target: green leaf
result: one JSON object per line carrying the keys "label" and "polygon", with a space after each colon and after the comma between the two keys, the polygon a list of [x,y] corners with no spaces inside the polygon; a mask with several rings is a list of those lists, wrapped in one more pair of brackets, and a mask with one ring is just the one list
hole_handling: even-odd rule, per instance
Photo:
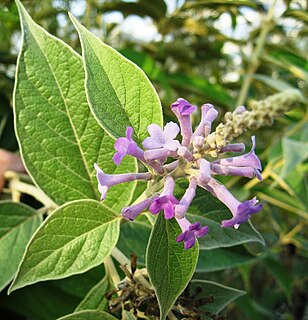
{"label": "green leaf", "polygon": [[161,105],[158,96],[150,82],[142,70],[115,50],[102,42],[79,23],[71,14],[70,16],[79,34],[83,52],[83,57],[86,74],[86,87],[88,100],[93,113],[105,130],[115,137],[125,136],[126,126],[132,126],[138,140],[142,140],[148,136],[147,130],[147,126],[152,123],[156,123],[162,127],[162,114]]}
{"label": "green leaf", "polygon": [[196,272],[210,272],[222,270],[250,263],[257,259],[256,257],[250,254],[241,246],[237,247],[227,248],[222,248],[210,250],[200,250],[199,254],[199,258],[196,270]]}
{"label": "green leaf", "polygon": [[105,312],[96,310],[83,310],[85,311],[81,311],[70,314],[60,318],[57,319],[60,320],[100,320],[98,319],[107,320],[116,320],[118,319],[109,314]]}
{"label": "green leaf", "polygon": [[75,312],[83,310],[90,310],[95,309],[103,311],[107,311],[106,310],[108,306],[108,302],[104,295],[109,289],[109,284],[108,279],[105,275],[105,277],[93,287],[79,304],[75,310]]}
{"label": "green leaf", "polygon": [[15,203],[7,201],[0,202],[0,292],[11,280],[16,272],[27,244],[35,230],[38,228],[42,221],[41,217],[36,210],[21,203]]}
{"label": "green leaf", "polygon": [[75,274],[82,273],[102,263],[107,256],[109,256],[118,239],[120,217],[107,207],[94,200],[79,200],[64,205],[53,212],[45,221],[32,238],[28,246],[16,276],[9,290],[12,291],[30,284],[45,280],[58,279],[66,277]]}
{"label": "green leaf", "polygon": [[290,302],[291,304],[292,288],[292,276],[290,275],[290,271],[285,268],[281,263],[281,262],[270,257],[269,257],[262,262],[264,262],[266,267],[271,274],[277,282],[279,286],[286,296],[289,304]]}
{"label": "green leaf", "polygon": [[285,177],[296,165],[304,161],[308,158],[308,142],[297,141],[292,139],[284,138],[283,140],[282,147],[283,151],[284,165],[280,173],[280,177]]}
{"label": "green leaf", "polygon": [[183,243],[176,242],[176,237],[182,232],[175,219],[169,220],[164,219],[163,214],[159,214],[151,234],[147,250],[146,263],[149,276],[156,293],[160,308],[160,319],[165,319],[168,313],[173,306],[177,298],[181,294],[188,284],[195,270],[198,258],[198,247],[197,242],[194,247],[188,250],[184,250]]}
{"label": "green leaf", "polygon": [[190,294],[195,293],[195,299],[209,298],[208,297],[213,295],[214,301],[205,305],[200,307],[201,310],[209,311],[215,313],[219,312],[230,303],[239,297],[245,294],[244,291],[222,285],[211,281],[201,280],[192,280],[190,287]]}
{"label": "green leaf", "polygon": [[[93,163],[97,162],[107,173],[136,171],[134,159],[126,159],[122,167],[117,169],[111,160],[113,152],[113,141],[100,127],[92,115],[88,106],[84,86],[84,73],[81,57],[64,43],[49,34],[32,20],[20,2],[16,1],[19,10],[22,29],[23,41],[17,64],[17,72],[14,95],[14,105],[16,121],[16,130],[20,146],[21,153],[28,171],[38,186],[53,200],[58,204],[62,204],[74,200],[85,198],[99,199]],[[111,189],[106,204],[117,209],[127,204],[134,189],[135,183],[128,185],[121,185]]]}

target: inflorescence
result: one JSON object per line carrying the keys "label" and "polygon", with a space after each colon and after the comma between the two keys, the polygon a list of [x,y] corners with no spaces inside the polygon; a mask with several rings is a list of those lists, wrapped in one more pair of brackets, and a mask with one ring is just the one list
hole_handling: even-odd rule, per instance
{"label": "inflorescence", "polygon": [[[183,232],[177,237],[176,242],[184,242],[184,248],[188,249],[194,246],[196,239],[205,236],[209,230],[208,226],[201,226],[200,222],[190,223],[186,216],[187,210],[195,196],[197,186],[207,190],[225,204],[231,210],[232,218],[221,222],[221,227],[232,227],[237,228],[243,223],[249,220],[250,216],[260,211],[262,207],[256,198],[240,202],[229,192],[227,188],[214,178],[215,175],[230,175],[251,178],[256,177],[261,180],[261,163],[255,152],[255,136],[252,137],[252,147],[249,153],[233,157],[222,158],[212,161],[217,155],[227,152],[243,153],[245,149],[245,145],[241,143],[222,143],[219,148],[215,143],[215,152],[208,152],[207,141],[211,134],[212,123],[219,114],[212,104],[204,104],[201,108],[201,121],[193,133],[191,115],[197,108],[184,99],[180,98],[170,106],[179,121],[180,128],[175,122],[168,122],[163,129],[156,124],[152,124],[147,127],[150,136],[142,142],[143,149],[139,147],[132,137],[133,133],[133,128],[127,126],[126,137],[118,138],[114,145],[116,152],[113,159],[116,165],[120,164],[124,156],[129,155],[136,157],[150,170],[146,173],[112,174],[105,174],[101,168],[96,164],[94,166],[97,172],[98,188],[101,195],[101,201],[105,199],[108,188],[114,185],[135,180],[156,181],[159,177],[163,182],[163,188],[161,192],[155,192],[148,198],[138,203],[122,209],[122,215],[124,219],[132,221],[142,212],[146,210],[153,214],[163,211],[165,219],[175,218]],[[182,176],[189,180],[189,185],[183,197],[179,200],[174,196],[175,180]],[[248,111],[242,105],[231,114],[235,117]],[[174,158],[173,162],[166,164],[167,158]],[[180,142],[175,138],[181,133],[182,141]]]}

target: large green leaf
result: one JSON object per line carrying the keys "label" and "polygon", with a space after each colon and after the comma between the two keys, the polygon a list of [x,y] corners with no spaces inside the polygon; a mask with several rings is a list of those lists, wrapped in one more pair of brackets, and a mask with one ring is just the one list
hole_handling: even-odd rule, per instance
{"label": "large green leaf", "polygon": [[91,108],[96,117],[101,124],[112,136],[117,137],[125,135],[126,126],[132,126],[139,141],[148,136],[147,130],[147,126],[152,123],[156,123],[162,126],[162,114],[161,105],[158,96],[150,82],[142,70],[115,50],[102,42],[84,27],[78,23],[74,17],[70,16],[79,34],[83,52],[83,57],[86,74],[86,87],[88,100]]}
{"label": "large green leaf", "polygon": [[7,201],[0,202],[0,292],[11,280],[16,272],[27,244],[35,230],[38,228],[42,221],[42,219],[38,212],[30,207],[20,203],[15,203]]}
{"label": "large green leaf", "polygon": [[226,306],[231,302],[237,298],[245,294],[245,292],[240,290],[225,286],[219,284],[211,281],[201,280],[192,280],[190,287],[190,293],[196,293],[195,298],[196,299],[208,298],[208,297],[213,295],[214,301],[205,305],[199,308],[202,310],[209,311],[215,313],[219,312]]}
{"label": "large green leaf", "polygon": [[[39,26],[35,24],[19,1],[17,0],[22,29],[23,41],[17,64],[17,69],[14,98],[16,130],[20,146],[21,153],[28,171],[33,179],[46,194],[58,204],[83,198],[98,199],[97,184],[93,165],[96,161],[107,173],[131,171],[135,170],[133,159],[126,159],[126,163],[119,169],[112,163],[113,141],[99,126],[89,110],[84,89],[84,72],[81,58],[67,45],[49,34]],[[127,203],[134,188],[134,183],[128,187],[122,185],[111,189],[106,203],[112,206],[116,202],[115,210]]]}
{"label": "large green leaf", "polygon": [[118,240],[120,219],[118,215],[105,206],[94,200],[79,200],[68,203],[57,209],[48,217],[32,238],[28,246],[16,276],[10,289],[12,291],[30,284],[45,280],[58,279],[84,272],[102,263],[112,250]]}
{"label": "large green leaf", "polygon": [[147,250],[146,263],[149,276],[156,293],[160,308],[160,319],[165,319],[168,313],[174,304],[176,300],[186,287],[194,273],[198,258],[198,247],[197,242],[194,247],[188,250],[185,250],[182,243],[176,242],[176,237],[182,232],[175,219],[169,220],[164,219],[163,214],[160,214],[156,221],[151,234]]}
{"label": "large green leaf", "polygon": [[105,320],[118,320],[115,317],[105,312],[96,310],[83,310],[85,311],[81,311],[70,314],[60,318],[57,319],[60,320],[100,320],[98,319]]}

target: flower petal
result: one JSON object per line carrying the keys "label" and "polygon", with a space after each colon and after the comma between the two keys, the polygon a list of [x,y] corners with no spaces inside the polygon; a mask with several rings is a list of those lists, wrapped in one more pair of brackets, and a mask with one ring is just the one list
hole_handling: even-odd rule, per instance
{"label": "flower petal", "polygon": [[164,129],[164,133],[166,141],[167,140],[173,140],[177,136],[180,131],[180,129],[178,125],[176,123],[172,122],[168,122],[165,126]]}
{"label": "flower petal", "polygon": [[158,149],[163,147],[163,144],[161,142],[154,138],[150,137],[146,138],[142,143],[142,144],[144,148],[149,150],[154,149]]}
{"label": "flower petal", "polygon": [[165,142],[165,137],[164,133],[162,129],[159,125],[155,124],[150,124],[147,128],[148,131],[151,137],[155,139],[163,145]]}

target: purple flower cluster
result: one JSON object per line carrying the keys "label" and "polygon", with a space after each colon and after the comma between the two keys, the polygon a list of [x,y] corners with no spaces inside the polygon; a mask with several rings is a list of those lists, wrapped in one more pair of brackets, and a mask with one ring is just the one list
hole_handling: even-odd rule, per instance
{"label": "purple flower cluster", "polygon": [[[105,199],[108,188],[114,185],[135,180],[151,180],[157,177],[162,177],[164,185],[163,190],[138,203],[122,209],[122,215],[124,219],[133,221],[142,211],[147,210],[154,215],[163,211],[165,219],[175,218],[183,232],[177,237],[176,242],[184,242],[184,248],[188,249],[195,245],[196,238],[205,236],[208,232],[208,226],[201,226],[200,222],[190,223],[186,217],[186,213],[195,196],[197,186],[204,188],[225,204],[230,210],[232,214],[232,219],[222,221],[221,226],[238,228],[243,223],[249,220],[251,215],[260,211],[262,207],[256,198],[242,202],[238,201],[223,185],[214,178],[215,175],[231,175],[262,179],[260,172],[261,164],[255,153],[255,137],[252,137],[252,148],[249,153],[238,156],[209,161],[209,159],[194,157],[194,148],[203,146],[205,137],[210,134],[212,123],[219,114],[211,104],[204,104],[201,108],[201,121],[193,133],[190,115],[198,108],[184,99],[180,98],[171,105],[171,109],[178,118],[180,127],[175,123],[169,121],[163,129],[155,123],[148,126],[149,137],[142,142],[144,149],[141,149],[133,139],[133,128],[127,126],[126,137],[118,138],[115,144],[116,153],[113,158],[115,164],[119,165],[125,155],[130,155],[135,157],[145,164],[151,172],[112,175],[106,174],[95,164],[98,182],[98,189],[101,194],[101,200]],[[174,196],[175,181],[180,176],[189,179],[189,185],[183,197],[179,200]],[[219,152],[243,152],[245,148],[244,144],[239,143],[226,145]],[[175,159],[172,163],[165,164],[168,157]],[[182,138],[181,144],[176,138],[180,131]]]}

